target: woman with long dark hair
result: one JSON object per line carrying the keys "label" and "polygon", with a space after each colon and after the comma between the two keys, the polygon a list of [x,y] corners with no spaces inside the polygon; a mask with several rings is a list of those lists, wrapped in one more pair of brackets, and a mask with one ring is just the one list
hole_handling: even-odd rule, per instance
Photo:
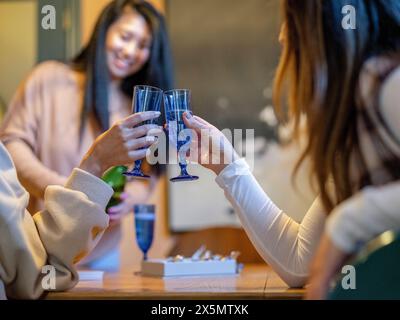
{"label": "woman with long dark hair", "polygon": [[[217,181],[238,213],[250,239],[263,257],[291,287],[304,286],[309,277],[312,258],[316,255],[312,269],[311,285],[308,298],[321,298],[325,296],[330,281],[346,258],[366,242],[385,231],[400,229],[400,90],[400,2],[396,0],[283,0],[282,4],[283,14],[282,42],[283,50],[275,82],[275,106],[284,119],[295,121],[295,136],[299,131],[301,116],[305,116],[307,145],[298,165],[307,157],[311,160],[313,181],[318,188],[320,195],[299,224],[293,221],[274,204],[260,187],[243,159],[238,159],[230,144],[225,142],[221,150],[213,150],[211,154],[201,152],[199,162],[217,174]],[[201,135],[208,131],[216,147],[224,137],[220,131],[202,119],[188,114],[185,123]],[[356,29],[345,29],[342,24],[344,17],[341,10],[347,5],[353,5],[356,12]],[[229,163],[213,165],[209,158],[216,152],[222,152]]]}
{"label": "woman with long dark hair", "polygon": [[[21,182],[31,195],[29,211],[35,212],[42,208],[44,191],[48,185],[63,185],[72,170],[95,139],[117,121],[131,114],[133,89],[134,85],[147,85],[159,87],[164,90],[172,88],[173,77],[171,55],[164,17],[149,2],[138,0],[114,0],[101,13],[90,40],[78,56],[68,63],[50,61],[38,65],[20,87],[11,103],[1,131],[1,139],[7,148],[13,159]],[[130,211],[135,201],[145,201],[149,194],[151,187],[144,185],[145,189],[133,190],[128,186],[128,192],[121,197],[122,203],[108,210],[112,223],[102,240],[90,259],[102,258],[105,253],[113,251],[120,238],[120,218]],[[161,166],[154,166],[154,175],[162,173]]]}
{"label": "woman with long dark hair", "polygon": [[[110,121],[109,102],[110,93],[108,89],[109,84],[114,81],[122,92],[131,100],[134,86],[138,84],[144,84],[158,87],[164,90],[172,89],[173,84],[173,70],[171,56],[164,18],[147,2],[139,0],[119,0],[111,3],[105,8],[98,20],[94,31],[88,44],[72,62],[72,68],[85,74],[85,86],[84,107],[81,114],[83,126],[86,119],[90,113],[94,113],[103,130],[107,130]],[[132,14],[136,15],[139,19],[133,19]],[[142,38],[137,30],[142,30]],[[131,56],[134,50],[137,56]]]}

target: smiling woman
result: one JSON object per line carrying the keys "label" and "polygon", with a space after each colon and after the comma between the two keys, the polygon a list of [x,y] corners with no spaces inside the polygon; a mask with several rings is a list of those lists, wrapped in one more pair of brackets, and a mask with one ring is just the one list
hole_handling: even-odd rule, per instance
{"label": "smiling woman", "polygon": [[125,7],[123,16],[110,27],[107,33],[106,41],[107,63],[111,76],[113,80],[119,80],[132,74],[134,74],[140,70],[148,60],[150,54],[152,38],[151,31],[144,17],[142,16],[135,10],[130,7]]}
{"label": "smiling woman", "polygon": [[[172,87],[172,66],[168,41],[163,16],[155,10],[153,6],[144,1],[127,0],[123,1],[113,1],[104,9],[98,20],[89,43],[73,61],[73,68],[87,74],[84,107],[82,118],[93,110],[102,129],[107,129],[109,124],[107,108],[109,102],[108,91],[103,88],[105,83],[112,82],[131,98],[133,93],[133,87],[136,83],[159,87],[166,90]],[[103,67],[108,64],[108,70]]]}
{"label": "smiling woman", "polygon": [[[29,209],[32,214],[42,208],[45,188],[49,185],[63,185],[70,173],[79,163],[80,159],[96,138],[118,121],[132,113],[131,104],[134,86],[140,84],[155,86],[165,89],[172,88],[172,64],[164,18],[149,2],[136,0],[116,0],[110,2],[101,13],[89,42],[70,63],[46,62],[37,66],[19,88],[9,107],[9,111],[0,133],[0,137],[12,156],[22,183],[31,195]],[[111,265],[118,263],[115,249],[121,236],[120,222],[122,217],[129,213],[134,203],[146,201],[153,189],[146,184],[141,186],[145,191],[128,192],[120,204],[109,209],[111,225],[100,244],[86,262],[101,260],[108,254],[112,254]],[[153,167],[159,176],[162,172],[162,167]]]}

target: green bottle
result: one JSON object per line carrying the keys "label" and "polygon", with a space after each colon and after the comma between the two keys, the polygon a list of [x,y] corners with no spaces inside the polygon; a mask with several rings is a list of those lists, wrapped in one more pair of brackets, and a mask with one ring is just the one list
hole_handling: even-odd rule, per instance
{"label": "green bottle", "polygon": [[107,212],[109,208],[118,205],[121,201],[120,197],[124,190],[126,182],[126,176],[122,174],[128,170],[129,169],[125,166],[117,166],[110,169],[103,175],[102,180],[104,181],[112,187],[114,191],[114,193],[106,208],[106,212]]}

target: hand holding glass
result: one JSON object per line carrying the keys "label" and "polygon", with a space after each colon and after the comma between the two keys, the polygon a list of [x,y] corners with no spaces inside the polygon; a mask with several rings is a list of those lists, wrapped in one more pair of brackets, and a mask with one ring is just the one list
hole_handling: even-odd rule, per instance
{"label": "hand holding glass", "polygon": [[[133,105],[133,113],[136,113],[148,111],[161,111],[161,104],[163,95],[163,91],[161,89],[149,86],[135,86],[134,90]],[[136,160],[134,168],[131,172],[125,172],[124,174],[128,176],[134,177],[138,179],[148,179],[151,177],[144,174],[141,169],[142,160]],[[158,119],[153,119],[145,122],[142,124],[156,124]]]}
{"label": "hand holding glass", "polygon": [[187,167],[186,152],[188,151],[186,147],[190,145],[191,137],[183,135],[182,136],[183,130],[187,129],[183,119],[183,114],[186,112],[191,112],[190,100],[191,96],[190,90],[182,89],[184,90],[172,90],[164,93],[164,103],[166,119],[168,127],[170,141],[174,143],[177,147],[179,164],[181,171],[179,176],[171,179],[171,182],[189,181],[198,180],[199,177],[188,174]]}

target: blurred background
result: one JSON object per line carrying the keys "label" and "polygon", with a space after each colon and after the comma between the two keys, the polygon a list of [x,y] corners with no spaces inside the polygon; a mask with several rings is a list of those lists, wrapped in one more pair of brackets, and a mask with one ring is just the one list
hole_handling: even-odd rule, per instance
{"label": "blurred background", "polygon": [[[296,191],[291,184],[291,172],[301,150],[301,145],[283,143],[285,128],[278,128],[272,105],[272,89],[274,73],[278,62],[280,49],[278,37],[280,27],[279,12],[279,0],[150,0],[166,16],[173,48],[176,74],[176,87],[192,89],[194,112],[221,128],[254,129],[256,137],[254,147],[255,160],[254,173],[257,179],[274,201],[297,221],[301,220],[315,196],[308,183],[308,163],[299,171]],[[36,64],[46,60],[66,61],[76,54],[89,38],[99,13],[110,0],[0,0],[0,121],[18,85]],[[215,177],[208,171],[195,166],[189,170],[201,177],[198,182],[171,185],[166,178],[161,181],[151,201],[157,205],[159,216],[155,241],[150,256],[176,254],[188,254],[204,243],[214,250],[224,253],[230,250],[239,250],[243,252],[243,261],[256,261],[260,260],[241,228],[237,216],[214,181]],[[134,244],[133,217],[127,217],[124,222],[124,234],[122,245],[121,266],[130,266],[138,262],[140,254]],[[42,7],[49,4],[56,8],[58,27],[54,30],[45,30],[41,27]],[[168,175],[176,175],[178,168],[170,166]]]}

